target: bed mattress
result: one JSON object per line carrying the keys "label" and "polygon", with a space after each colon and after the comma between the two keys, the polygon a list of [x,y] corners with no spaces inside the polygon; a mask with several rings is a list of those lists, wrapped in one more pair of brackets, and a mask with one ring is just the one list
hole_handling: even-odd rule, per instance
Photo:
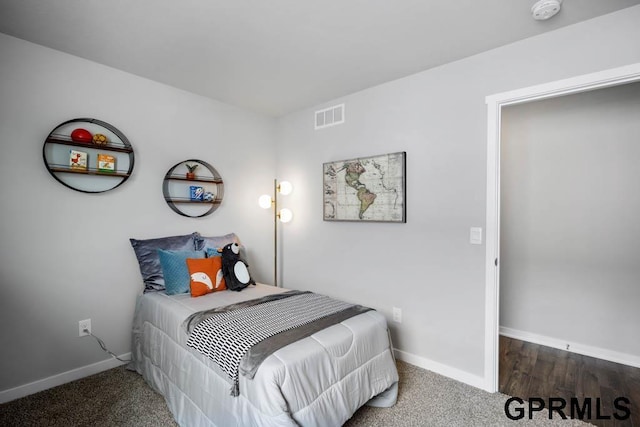
{"label": "bed mattress", "polygon": [[266,285],[259,284],[247,288],[240,292],[222,291],[195,298],[187,294],[169,296],[162,292],[146,293],[138,298],[133,328],[133,360],[131,366],[157,391],[164,396],[178,424],[191,427],[230,426],[341,426],[361,405],[392,406],[396,401],[398,375],[393,357],[385,318],[375,310],[362,313],[277,350],[260,365],[253,380],[240,375],[240,395],[236,397],[230,395],[231,380],[213,361],[186,345],[188,336],[183,326],[183,321],[193,313],[261,297],[287,290]]}

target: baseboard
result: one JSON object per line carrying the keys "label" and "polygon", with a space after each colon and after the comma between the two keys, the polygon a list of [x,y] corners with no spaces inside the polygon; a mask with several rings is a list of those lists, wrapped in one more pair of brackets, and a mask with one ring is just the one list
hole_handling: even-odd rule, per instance
{"label": "baseboard", "polygon": [[605,360],[630,366],[640,368],[640,357],[637,356],[573,342],[545,336],[500,326],[500,335],[545,346],[563,350],[583,355]]}
{"label": "baseboard", "polygon": [[[108,370],[126,363],[113,358],[112,358],[65,372],[10,389],[0,391],[0,404],[4,403],[64,384],[76,380]],[[131,353],[127,353],[117,357],[126,360],[131,358]]]}
{"label": "baseboard", "polygon": [[450,366],[400,350],[394,348],[394,354],[396,358],[410,364],[433,372],[472,386],[481,389],[485,390],[486,381],[483,377],[477,376]]}

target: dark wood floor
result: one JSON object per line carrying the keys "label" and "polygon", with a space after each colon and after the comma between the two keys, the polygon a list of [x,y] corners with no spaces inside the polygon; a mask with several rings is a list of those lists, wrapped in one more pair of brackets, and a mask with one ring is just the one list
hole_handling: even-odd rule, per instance
{"label": "dark wood floor", "polygon": [[[591,398],[591,417],[586,422],[602,427],[619,426],[640,427],[640,369],[522,341],[500,336],[499,389],[502,393],[527,400],[536,397],[544,399],[548,407],[550,397],[564,398],[568,404],[563,413],[570,417],[571,398],[577,398],[580,405],[584,407],[585,398]],[[615,419],[614,414],[624,416],[626,411],[614,406],[615,399],[620,397],[627,398],[631,404],[621,401],[617,403],[629,409],[631,415],[625,420]],[[597,398],[600,398],[600,416],[610,416],[610,419],[597,419]],[[560,414],[553,412],[554,419],[560,419]]]}

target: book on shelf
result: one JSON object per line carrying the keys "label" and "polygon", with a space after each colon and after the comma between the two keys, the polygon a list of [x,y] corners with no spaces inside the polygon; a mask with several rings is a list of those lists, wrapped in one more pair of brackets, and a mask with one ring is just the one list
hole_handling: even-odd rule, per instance
{"label": "book on shelf", "polygon": [[97,156],[97,167],[98,171],[103,172],[115,172],[115,165],[116,161],[115,156],[107,154],[99,153]]}
{"label": "book on shelf", "polygon": [[75,150],[70,150],[70,159],[69,164],[72,169],[85,170],[87,169],[87,162],[88,156],[86,152]]}
{"label": "book on shelf", "polygon": [[203,199],[204,192],[204,188],[200,186],[190,186],[190,200],[195,201],[202,201]]}

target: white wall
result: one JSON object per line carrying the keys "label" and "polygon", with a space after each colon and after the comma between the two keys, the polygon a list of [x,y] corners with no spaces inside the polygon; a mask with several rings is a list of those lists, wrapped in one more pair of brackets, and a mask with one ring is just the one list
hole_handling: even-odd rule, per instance
{"label": "white wall", "polygon": [[502,116],[501,159],[501,227],[500,312],[501,326],[548,339],[630,355],[640,358],[639,326],[640,278],[640,204],[640,169],[637,164],[640,159],[640,83],[626,85],[504,108]]}
{"label": "white wall", "polygon": [[[0,185],[0,349],[0,392],[108,359],[92,338],[78,338],[78,321],[91,317],[93,330],[117,355],[130,352],[130,331],[135,298],[143,286],[129,238],[149,238],[198,231],[207,236],[236,232],[247,246],[252,273],[257,280],[271,281],[272,269],[270,255],[272,251],[271,217],[257,206],[258,195],[271,192],[275,167],[274,142],[274,120],[33,44],[0,34]],[[132,176],[123,186],[104,194],[85,194],[65,188],[47,173],[41,155],[45,137],[57,124],[76,117],[93,117],[114,125],[128,137],[135,150],[135,168]],[[162,180],[169,167],[187,158],[199,158],[212,164],[225,180],[225,197],[221,206],[212,215],[199,219],[180,217],[167,206],[162,195]]]}
{"label": "white wall", "polygon": [[[322,292],[373,307],[386,314],[391,325],[394,343],[403,358],[476,385],[484,384],[484,351],[485,255],[484,246],[469,245],[469,227],[485,225],[486,163],[487,134],[485,97],[492,94],[638,62],[640,58],[640,6],[625,10],[529,39],[341,98],[282,118],[280,124],[278,176],[293,182],[296,190],[285,202],[295,213],[294,221],[283,228],[284,285]],[[395,152],[407,151],[407,224],[370,224],[322,222],[322,162]],[[313,110],[339,103],[346,103],[346,124],[317,131],[313,130]],[[403,324],[391,323],[391,308],[403,308]]]}

